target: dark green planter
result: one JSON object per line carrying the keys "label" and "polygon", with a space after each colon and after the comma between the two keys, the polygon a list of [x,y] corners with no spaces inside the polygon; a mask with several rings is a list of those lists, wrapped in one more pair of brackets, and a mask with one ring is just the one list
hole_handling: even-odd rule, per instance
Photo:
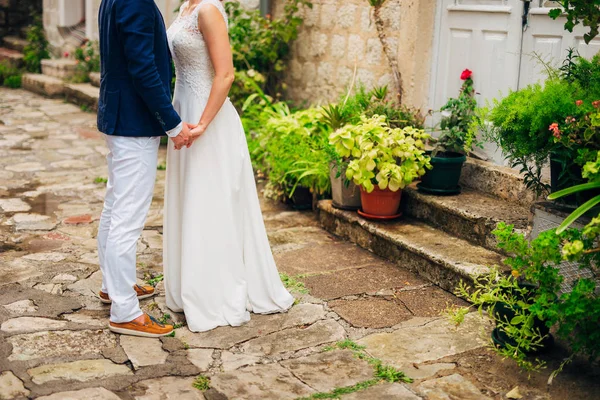
{"label": "dark green planter", "polygon": [[437,195],[453,195],[458,194],[462,191],[459,182],[463,165],[466,160],[466,156],[458,153],[450,152],[440,153],[435,157],[431,157],[432,169],[426,172],[417,186],[420,191],[425,193]]}
{"label": "dark green planter", "polygon": [[[538,330],[542,336],[547,336],[541,347],[534,352],[530,352],[531,355],[552,347],[554,341],[553,336],[549,333],[550,330],[543,321],[538,318],[534,319],[533,329]],[[512,309],[505,303],[499,302],[495,304],[493,311],[494,316],[497,320],[504,321],[511,321],[516,315],[516,311]],[[508,344],[515,347],[517,345],[516,341],[512,338],[497,325],[492,334],[492,339],[495,344],[496,345],[503,348]],[[525,283],[521,283],[519,286],[531,289],[535,288],[535,285]],[[529,299],[525,298],[521,298],[524,302],[529,302]]]}

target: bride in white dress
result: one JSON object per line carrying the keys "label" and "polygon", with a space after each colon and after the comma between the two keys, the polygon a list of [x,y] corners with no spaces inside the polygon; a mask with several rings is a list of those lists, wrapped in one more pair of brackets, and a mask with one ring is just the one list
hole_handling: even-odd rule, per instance
{"label": "bride in white dress", "polygon": [[190,0],[183,4],[179,16],[168,30],[169,45],[175,62],[177,79],[173,104],[183,121],[199,125],[192,131],[198,138],[186,148],[176,150],[170,140],[168,147],[164,221],[164,270],[167,307],[174,311],[185,313],[189,329],[196,332],[209,330],[222,325],[238,326],[250,320],[250,313],[273,313],[288,310],[295,301],[282,284],[271,252],[261,212],[245,135],[237,112],[227,96],[233,80],[233,68],[226,13],[220,0]]}

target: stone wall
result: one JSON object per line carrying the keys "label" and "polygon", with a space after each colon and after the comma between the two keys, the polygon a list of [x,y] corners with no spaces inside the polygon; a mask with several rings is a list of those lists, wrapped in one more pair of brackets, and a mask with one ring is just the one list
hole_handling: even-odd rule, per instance
{"label": "stone wall", "polygon": [[25,27],[31,23],[31,12],[41,14],[42,10],[42,0],[0,0],[0,42],[2,37],[9,35],[15,35],[19,36],[21,33],[21,28]]}
{"label": "stone wall", "polygon": [[[372,16],[372,9],[367,0],[313,0],[313,8],[305,10],[304,17],[305,21],[298,39],[293,45],[286,82],[289,88],[288,97],[295,102],[320,103],[336,99],[349,86],[356,67],[356,79],[369,87],[388,84],[393,91],[391,70],[379,40]],[[435,0],[388,0],[382,9],[387,37],[392,49],[396,50],[405,92],[404,103],[421,108],[427,108],[435,10]],[[274,0],[274,15],[280,14],[285,0]]]}

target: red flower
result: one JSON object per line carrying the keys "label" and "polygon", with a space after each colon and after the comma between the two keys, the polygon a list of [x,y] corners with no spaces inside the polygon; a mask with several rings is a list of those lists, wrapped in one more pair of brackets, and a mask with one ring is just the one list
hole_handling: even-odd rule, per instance
{"label": "red flower", "polygon": [[574,103],[576,103],[576,106],[581,106],[583,104],[583,100],[578,100]]}
{"label": "red flower", "polygon": [[595,100],[597,101],[592,102],[593,107],[598,108],[600,108],[600,100]]}
{"label": "red flower", "polygon": [[472,71],[468,69],[465,69],[461,74],[460,80],[466,80],[471,78],[472,76]]}
{"label": "red flower", "polygon": [[561,136],[561,132],[557,123],[553,123],[549,126],[549,130],[553,132],[553,136],[560,140]]}
{"label": "red flower", "polygon": [[63,55],[65,58],[68,58],[69,56],[70,55],[68,51],[65,51]]}

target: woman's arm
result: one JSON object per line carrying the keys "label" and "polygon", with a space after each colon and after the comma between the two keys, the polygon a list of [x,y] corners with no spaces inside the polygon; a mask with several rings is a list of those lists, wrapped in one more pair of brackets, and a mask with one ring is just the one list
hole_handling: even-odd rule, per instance
{"label": "woman's arm", "polygon": [[198,14],[198,25],[206,43],[215,72],[214,80],[207,104],[198,124],[198,126],[191,131],[191,139],[188,145],[189,148],[194,141],[203,134],[207,127],[212,121],[222,107],[228,95],[234,80],[234,70],[231,50],[226,22],[218,9],[214,6],[209,4],[205,7],[201,7]]}

